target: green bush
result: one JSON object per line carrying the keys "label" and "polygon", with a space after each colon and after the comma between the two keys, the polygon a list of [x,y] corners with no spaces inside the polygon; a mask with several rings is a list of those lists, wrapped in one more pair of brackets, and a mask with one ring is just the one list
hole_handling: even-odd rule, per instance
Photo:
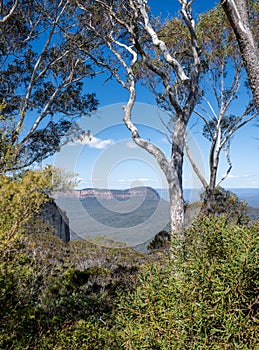
{"label": "green bush", "polygon": [[119,347],[113,347],[116,341],[114,338],[114,334],[106,327],[102,321],[98,321],[94,318],[90,318],[89,320],[79,320],[73,323],[74,324],[63,325],[63,328],[59,329],[55,329],[43,334],[39,339],[37,343],[37,349],[52,350],[111,350],[119,349]]}
{"label": "green bush", "polygon": [[153,265],[147,268],[141,277],[139,287],[131,294],[126,297],[122,297],[119,304],[119,312],[116,312],[113,330],[117,335],[121,348],[128,349],[255,349],[259,348],[259,318],[258,313],[259,301],[258,297],[259,283],[259,224],[249,228],[227,224],[226,218],[209,216],[198,219],[186,233],[185,252],[185,257],[163,265]]}
{"label": "green bush", "polygon": [[[186,232],[181,256],[171,262],[160,257],[159,262],[147,263],[148,259],[155,261],[127,248],[122,249],[102,247],[89,242],[79,241],[66,245],[51,234],[42,232],[25,235],[28,224],[46,198],[44,189],[48,186],[40,173],[27,172],[23,177],[15,179],[1,178],[1,206],[4,216],[1,222],[0,234],[2,238],[0,268],[0,301],[2,305],[0,315],[0,349],[86,349],[118,350],[123,349],[219,349],[259,349],[259,341],[257,336],[259,329],[259,319],[258,315],[259,303],[258,295],[259,287],[259,224],[241,225],[239,218],[243,216],[243,206],[239,207],[234,197],[229,198],[227,204],[236,203],[233,214],[234,220],[223,214],[226,202],[223,198],[219,215],[198,218]],[[31,184],[37,184],[36,194],[27,191]],[[137,276],[142,265],[142,272],[137,284]],[[23,216],[25,208],[29,207],[28,215]]]}
{"label": "green bush", "polygon": [[[249,223],[248,211],[249,207],[245,201],[241,201],[236,194],[219,186],[214,189],[214,201],[212,204],[212,213],[217,216],[224,215],[229,222],[234,223],[241,225]],[[208,194],[205,192],[201,194],[201,199],[203,203],[201,208],[203,213],[207,213],[206,203]]]}
{"label": "green bush", "polygon": [[[144,259],[143,255],[128,249],[115,249],[100,247],[85,241],[72,242],[66,245],[59,239],[48,232],[34,233],[21,240],[9,245],[8,254],[1,255],[0,266],[0,301],[2,306],[0,310],[0,349],[93,349],[104,348],[103,344],[109,344],[110,340],[109,330],[110,324],[109,320],[113,309],[117,307],[114,302],[117,295],[133,289],[136,283],[139,266]],[[113,348],[107,345],[106,349]]]}

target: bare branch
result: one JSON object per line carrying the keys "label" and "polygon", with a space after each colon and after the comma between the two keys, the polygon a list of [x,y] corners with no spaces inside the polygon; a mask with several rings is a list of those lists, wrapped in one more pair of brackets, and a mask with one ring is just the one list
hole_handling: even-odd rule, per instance
{"label": "bare branch", "polygon": [[243,62],[240,62],[235,70],[235,73],[232,84],[227,94],[226,101],[226,110],[227,110],[234,99],[239,89],[240,85],[240,79],[241,71],[243,66]]}
{"label": "bare branch", "polygon": [[[19,3],[19,0],[16,0],[14,4],[13,5],[13,6],[7,15],[3,17],[0,21],[0,25],[5,23],[6,22],[11,18],[15,11]],[[1,5],[1,11],[2,9],[2,3]]]}
{"label": "bare branch", "polygon": [[136,96],[135,83],[135,79],[134,74],[132,69],[137,59],[137,53],[131,48],[124,44],[116,42],[119,45],[125,48],[132,56],[132,60],[130,66],[126,66],[125,68],[128,74],[128,77],[130,81],[130,85],[129,89],[130,95],[127,104],[123,107],[124,111],[124,116],[123,120],[125,124],[130,131],[131,132],[133,141],[138,145],[143,148],[156,158],[157,161],[164,173],[166,177],[168,177],[169,171],[169,164],[164,153],[160,149],[150,142],[141,138],[139,134],[138,130],[135,124],[133,123],[131,118],[132,114],[132,110],[134,105]]}
{"label": "bare branch", "polygon": [[182,82],[189,81],[189,79],[185,73],[183,68],[180,64],[170,53],[166,45],[163,41],[159,39],[149,20],[149,18],[146,9],[146,1],[144,0],[137,0],[139,5],[139,8],[143,18],[144,22],[144,27],[147,32],[151,38],[153,43],[155,47],[159,48],[165,60],[176,72],[179,78]]}
{"label": "bare branch", "polygon": [[198,115],[205,123],[207,127],[210,134],[212,140],[214,137],[214,135],[211,129],[211,127],[208,121],[204,115],[198,111],[196,110],[194,110],[194,113]]}
{"label": "bare branch", "polygon": [[188,28],[191,35],[192,48],[194,60],[194,66],[199,66],[200,62],[200,57],[199,52],[200,50],[196,35],[195,28],[195,22],[192,16],[192,4],[193,0],[188,2],[189,1],[181,1],[182,0],[179,1],[182,6],[181,11],[184,20]]}
{"label": "bare branch", "polygon": [[[68,1],[67,1],[61,10],[59,14],[55,20],[53,20],[53,23],[52,28],[50,32],[43,48],[40,54],[39,55],[38,59],[34,66],[30,81],[25,98],[23,106],[20,113],[20,119],[18,123],[17,122],[17,126],[12,135],[12,143],[14,143],[22,127],[28,106],[29,100],[30,99],[33,88],[34,85],[38,77],[42,72],[37,76],[37,71],[39,67],[43,57],[46,51],[49,46],[55,32],[56,27],[58,22],[66,7],[67,7]],[[62,0],[59,5],[59,8],[62,4]]]}
{"label": "bare branch", "polygon": [[20,146],[24,145],[30,138],[33,133],[38,127],[41,122],[46,116],[49,112],[49,109],[55,100],[55,99],[60,91],[65,88],[69,86],[73,83],[81,80],[83,78],[81,77],[80,77],[72,79],[72,73],[63,84],[59,85],[48,100],[43,110],[36,120],[31,128],[25,137],[20,143]]}
{"label": "bare branch", "polygon": [[228,143],[226,148],[225,151],[226,158],[229,165],[229,166],[226,173],[224,175],[221,179],[217,184],[218,187],[227,177],[231,171],[232,169],[232,164],[230,156],[230,140],[228,140]]}
{"label": "bare branch", "polygon": [[192,157],[188,144],[188,143],[185,136],[185,149],[187,157],[190,162],[195,173],[201,182],[205,190],[208,186],[208,184],[206,180],[203,175],[202,175],[195,162],[193,158]]}
{"label": "bare branch", "polygon": [[161,69],[156,66],[149,61],[145,54],[142,56],[144,64],[152,71],[158,75],[162,80],[162,82],[164,86],[170,101],[170,102],[174,108],[177,114],[182,114],[182,109],[180,105],[176,99],[172,90],[172,87],[169,82],[169,79],[166,73]]}

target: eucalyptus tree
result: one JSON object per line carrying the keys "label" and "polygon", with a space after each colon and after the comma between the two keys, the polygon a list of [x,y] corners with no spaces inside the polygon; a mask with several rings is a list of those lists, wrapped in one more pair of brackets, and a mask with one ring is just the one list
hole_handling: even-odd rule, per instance
{"label": "eucalyptus tree", "polygon": [[259,4],[257,0],[221,0],[221,4],[225,12],[234,31],[245,66],[258,112],[259,110],[259,47],[258,24],[259,26],[258,18]]}
{"label": "eucalyptus tree", "polygon": [[[200,16],[198,31],[199,40],[201,44],[206,64],[206,68],[202,83],[204,93],[200,101],[194,111],[204,123],[202,134],[207,138],[210,143],[208,158],[209,172],[209,176],[208,181],[198,168],[186,141],[186,153],[191,163],[205,190],[205,209],[210,212],[213,211],[215,199],[215,189],[228,175],[232,169],[232,165],[230,151],[232,139],[238,130],[257,117],[258,115],[255,104],[250,93],[250,89],[245,87],[246,83],[246,76],[242,59],[240,55],[235,36],[221,7],[218,7]],[[218,179],[218,172],[221,155],[224,150],[228,166],[224,176]],[[233,114],[233,108],[236,108]]]}
{"label": "eucalyptus tree", "polygon": [[54,153],[62,143],[71,137],[81,132],[75,123],[75,118],[83,114],[87,114],[96,108],[97,102],[94,93],[85,93],[82,79],[93,76],[94,72],[89,63],[89,59],[74,50],[68,34],[73,31],[73,19],[70,1],[64,0],[55,1],[38,0],[22,0],[14,2],[9,1],[2,5],[2,19],[0,27],[0,98],[1,104],[0,133],[0,166],[1,172],[23,168]]}
{"label": "eucalyptus tree", "polygon": [[[134,142],[155,157],[167,180],[169,189],[170,201],[170,217],[171,237],[183,238],[183,220],[184,212],[182,179],[184,148],[184,138],[187,125],[200,96],[199,83],[199,78],[201,70],[201,62],[200,51],[197,40],[195,23],[192,13],[192,1],[178,0],[181,7],[181,18],[175,19],[175,25],[183,29],[185,33],[185,38],[178,37],[182,44],[184,40],[185,50],[178,43],[173,47],[169,48],[159,33],[159,29],[149,16],[147,1],[142,0],[112,1],[83,1],[79,0],[75,2],[77,6],[76,16],[80,22],[77,36],[78,44],[83,52],[94,60],[96,64],[109,70],[123,88],[128,89],[129,95],[128,100],[124,107],[124,123],[130,131]],[[146,75],[152,76],[152,88],[158,101],[171,115],[171,121],[174,126],[171,136],[172,147],[169,159],[160,148],[149,140],[142,137],[140,132],[132,117],[132,111],[136,98],[137,91],[136,82]],[[84,45],[84,41],[90,34],[97,38],[99,46],[102,45],[103,50],[94,52]]]}

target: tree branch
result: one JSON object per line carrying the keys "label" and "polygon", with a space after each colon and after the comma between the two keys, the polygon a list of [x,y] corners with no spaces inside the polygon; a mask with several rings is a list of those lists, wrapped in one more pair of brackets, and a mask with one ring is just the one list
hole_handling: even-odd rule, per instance
{"label": "tree branch", "polygon": [[225,152],[226,158],[229,165],[229,166],[226,173],[225,174],[217,184],[218,187],[227,177],[231,171],[232,169],[232,164],[230,156],[230,140],[228,140],[228,142]]}
{"label": "tree branch", "polygon": [[[0,25],[5,23],[6,22],[11,18],[19,3],[19,0],[16,0],[8,14],[1,19],[0,21]],[[2,6],[3,8],[2,2],[1,0],[1,13],[2,11]]]}
{"label": "tree branch", "polygon": [[146,9],[146,1],[144,0],[137,0],[139,7],[141,13],[144,21],[144,28],[151,38],[152,41],[155,47],[157,47],[161,52],[165,60],[175,71],[179,79],[183,82],[189,81],[189,77],[185,74],[184,70],[180,63],[174,58],[173,58],[164,42],[158,38],[157,34],[153,28],[149,20]]}
{"label": "tree branch", "polygon": [[187,157],[190,162],[195,173],[201,182],[205,190],[208,186],[208,184],[206,180],[203,175],[202,175],[195,162],[194,159],[193,159],[189,148],[188,143],[185,136],[185,149]]}
{"label": "tree branch", "polygon": [[[55,20],[53,20],[53,23],[52,28],[50,32],[43,48],[39,56],[37,61],[34,66],[30,81],[25,98],[23,105],[20,112],[20,119],[13,133],[12,134],[12,143],[14,144],[20,131],[23,124],[30,97],[36,80],[37,80],[37,71],[39,67],[43,57],[53,37],[58,22],[68,3],[67,1],[66,3],[61,10],[59,14]],[[62,4],[62,0],[59,5],[59,8]]]}

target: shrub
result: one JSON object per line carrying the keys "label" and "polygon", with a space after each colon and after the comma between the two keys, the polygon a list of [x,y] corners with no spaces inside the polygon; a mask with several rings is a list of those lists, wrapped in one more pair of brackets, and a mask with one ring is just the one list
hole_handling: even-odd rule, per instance
{"label": "shrub", "polygon": [[164,265],[158,264],[147,267],[139,282],[139,286],[133,293],[120,299],[119,306],[120,311],[116,313],[113,330],[116,332],[122,348],[127,349],[252,349],[259,348],[258,332],[259,328],[259,318],[258,314],[259,302],[258,298],[259,280],[259,224],[255,225],[250,228],[227,224],[227,218],[209,216],[198,219],[186,233],[185,252],[185,257]]}
{"label": "shrub", "polygon": [[[248,211],[248,206],[246,202],[240,200],[234,193],[219,186],[215,188],[214,195],[214,201],[212,205],[212,213],[217,216],[224,215],[228,220],[230,222],[238,224],[246,224],[249,222]],[[205,192],[201,194],[201,199],[203,202],[202,211],[207,212],[206,205],[206,199],[207,193]]]}
{"label": "shrub", "polygon": [[156,234],[153,240],[148,244],[147,249],[152,252],[159,251],[168,251],[170,248],[170,235],[167,231],[163,230]]}
{"label": "shrub", "polygon": [[106,327],[102,321],[98,321],[94,318],[90,318],[89,320],[79,320],[71,324],[63,325],[63,328],[52,329],[50,332],[42,334],[37,343],[37,349],[52,350],[72,349],[75,350],[115,350],[120,348],[112,346],[117,342],[114,338],[114,334]]}

